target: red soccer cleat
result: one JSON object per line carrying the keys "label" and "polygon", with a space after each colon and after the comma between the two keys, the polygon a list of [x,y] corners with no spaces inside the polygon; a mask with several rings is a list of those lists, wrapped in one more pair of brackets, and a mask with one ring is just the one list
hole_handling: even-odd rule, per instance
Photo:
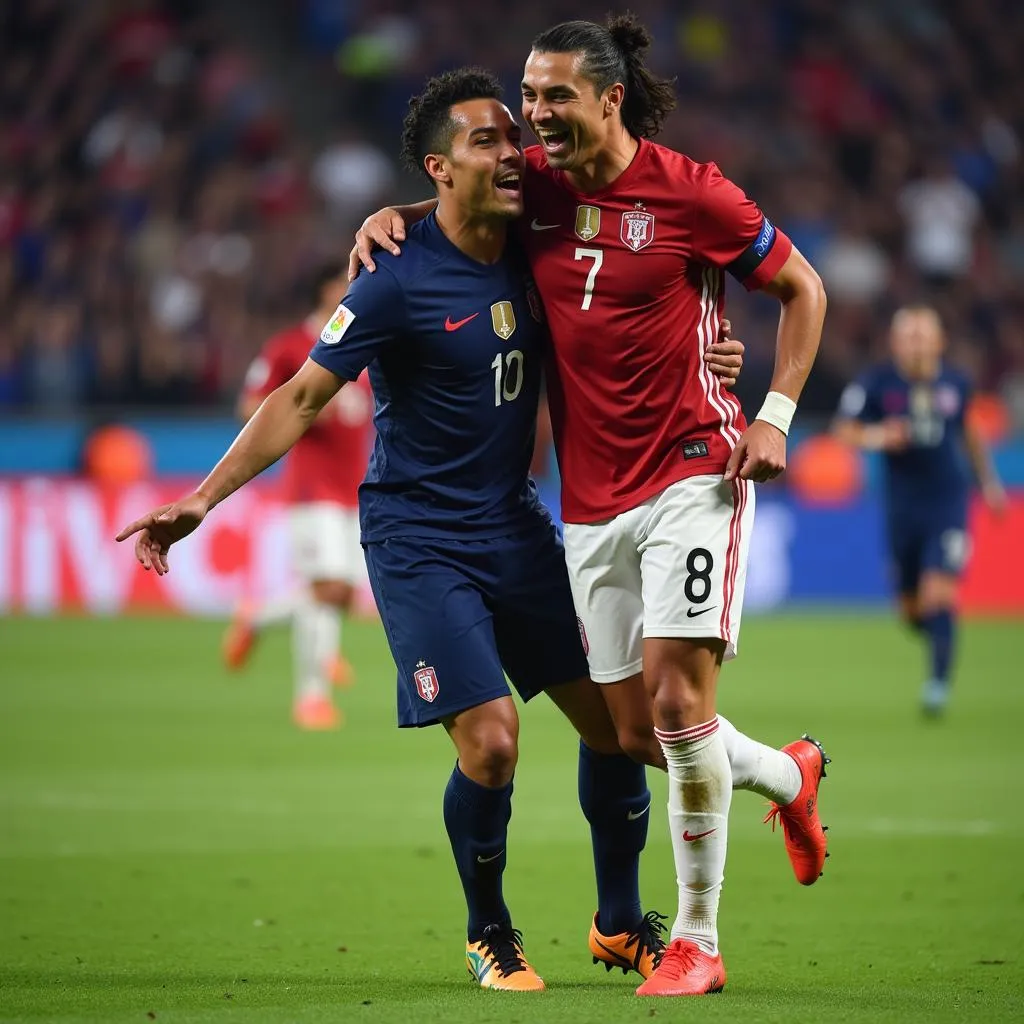
{"label": "red soccer cleat", "polygon": [[355,681],[354,671],[351,664],[340,654],[332,658],[328,663],[326,671],[327,677],[334,687],[344,689],[351,687]]}
{"label": "red soccer cleat", "polygon": [[704,952],[695,943],[682,939],[676,939],[671,942],[665,951],[657,968],[636,990],[637,996],[690,996],[718,993],[724,988],[727,978],[721,954],[711,955]]}
{"label": "red soccer cleat", "polygon": [[258,637],[258,631],[252,622],[252,609],[248,602],[242,602],[238,607],[224,635],[222,643],[222,655],[226,667],[231,670],[241,669],[246,664]]}
{"label": "red soccer cleat", "polygon": [[826,828],[820,824],[817,807],[820,781],[825,777],[825,767],[830,761],[820,744],[806,735],[781,749],[795,760],[800,770],[803,782],[797,797],[784,807],[773,802],[764,822],[771,821],[774,832],[776,820],[781,820],[787,852],[797,881],[803,885],[811,885],[821,876],[827,853]]}
{"label": "red soccer cleat", "polygon": [[293,710],[293,719],[296,725],[307,731],[325,731],[337,729],[343,724],[343,718],[341,712],[328,697],[312,695],[298,700],[295,704]]}

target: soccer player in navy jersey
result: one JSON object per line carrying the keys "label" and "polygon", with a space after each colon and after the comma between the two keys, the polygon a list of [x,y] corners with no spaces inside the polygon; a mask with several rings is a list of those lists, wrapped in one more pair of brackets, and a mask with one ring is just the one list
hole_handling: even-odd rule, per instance
{"label": "soccer player in navy jersey", "polygon": [[425,173],[438,191],[438,209],[410,230],[403,257],[382,259],[378,273],[358,278],[325,326],[310,357],[294,377],[270,394],[196,493],[142,517],[120,532],[119,541],[137,533],[135,553],[144,568],[167,572],[169,547],[196,528],[211,509],[289,450],[338,391],[368,366],[376,402],[377,440],[359,499],[362,534],[370,580],[398,671],[399,725],[443,724],[459,754],[444,796],[444,818],[468,905],[467,967],[481,986],[524,991],[544,988],[528,961],[501,892],[519,723],[505,674],[525,700],[545,690],[580,733],[579,795],[593,841],[601,932],[608,941],[591,952],[606,964],[650,975],[663,949],[658,915],[641,913],[637,864],[646,840],[650,795],[641,761],[658,757],[653,735],[639,736],[627,757],[597,685],[590,681],[560,541],[528,475],[547,334],[544,314],[523,251],[507,235],[507,223],[522,212],[523,155],[518,125],[500,99],[500,87],[492,74],[466,69],[435,78],[410,105],[402,137],[406,160]]}
{"label": "soccer player in navy jersey", "polygon": [[[523,118],[540,141],[526,150],[525,214],[516,226],[546,309],[552,339],[548,390],[555,448],[561,475],[565,555],[592,676],[601,686],[620,735],[654,727],[669,776],[668,816],[680,899],[670,941],[657,969],[636,991],[641,996],[688,996],[718,992],[727,982],[716,923],[728,844],[728,815],[734,788],[755,790],[773,803],[766,821],[780,821],[793,874],[804,886],[817,882],[827,857],[827,838],[818,813],[818,791],[827,760],[820,744],[805,735],[779,750],[748,737],[715,711],[721,663],[736,656],[757,482],[773,479],[786,467],[786,435],[820,341],[826,295],[815,271],[763,211],[713,164],[701,163],[652,141],[675,102],[672,83],[654,76],[644,61],[652,37],[633,15],[611,16],[606,24],[573,20],[542,31],[534,40],[522,78]],[[772,389],[749,425],[739,404],[707,371],[703,358],[724,316],[726,274],[779,300],[780,314]],[[381,211],[363,223],[352,258],[371,269],[370,240],[394,254],[406,224],[433,207],[431,202]],[[591,948],[603,941],[595,925]]]}
{"label": "soccer player in navy jersey", "polygon": [[1005,495],[984,443],[965,415],[972,392],[967,377],[943,360],[944,332],[936,309],[926,306],[907,306],[896,311],[890,329],[891,360],[867,371],[842,396],[836,430],[839,437],[864,449],[884,453],[888,536],[901,615],[906,624],[923,636],[929,649],[929,673],[920,698],[925,714],[940,715],[948,703],[956,627],[956,593],[958,580],[968,555],[967,517],[971,472],[988,506],[998,513],[1005,508]]}

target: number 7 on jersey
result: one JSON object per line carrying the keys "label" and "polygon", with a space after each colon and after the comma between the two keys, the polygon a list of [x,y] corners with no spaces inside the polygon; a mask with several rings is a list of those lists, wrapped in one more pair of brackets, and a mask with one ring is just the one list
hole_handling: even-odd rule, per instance
{"label": "number 7 on jersey", "polygon": [[603,263],[603,251],[599,249],[592,249],[577,247],[575,251],[575,260],[580,261],[585,258],[594,260],[594,262],[588,273],[584,291],[584,295],[581,305],[581,310],[589,310],[592,300],[597,275]]}

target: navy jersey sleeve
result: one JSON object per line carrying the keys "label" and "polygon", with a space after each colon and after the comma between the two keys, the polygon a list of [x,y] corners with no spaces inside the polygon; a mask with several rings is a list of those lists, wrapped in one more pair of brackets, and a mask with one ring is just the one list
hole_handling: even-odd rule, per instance
{"label": "navy jersey sleeve", "polygon": [[853,419],[866,423],[877,422],[883,419],[883,412],[877,384],[878,377],[875,372],[869,371],[861,376],[858,380],[848,385],[841,396],[839,408],[839,416],[846,419]]}
{"label": "navy jersey sleeve", "polygon": [[361,272],[322,331],[310,355],[313,360],[342,379],[352,381],[379,355],[399,338],[403,331],[405,320],[405,305],[402,290],[394,275],[380,266],[376,274]]}

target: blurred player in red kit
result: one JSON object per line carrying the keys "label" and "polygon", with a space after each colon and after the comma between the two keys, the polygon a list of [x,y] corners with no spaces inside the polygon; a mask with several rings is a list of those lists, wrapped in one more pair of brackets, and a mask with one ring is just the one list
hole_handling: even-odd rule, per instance
{"label": "blurred player in red kit", "polygon": [[[296,724],[305,729],[328,729],[338,727],[342,718],[330,695],[331,685],[347,686],[352,680],[352,670],[341,651],[342,616],[351,610],[366,572],[359,537],[357,490],[366,471],[372,430],[373,398],[365,373],[353,386],[340,391],[287,456],[281,477],[281,492],[288,505],[294,564],[302,589],[257,606],[244,602],[226,633],[223,648],[225,661],[233,670],[244,666],[263,627],[288,620],[292,623],[295,692],[293,714]],[[311,279],[312,311],[306,320],[270,338],[249,368],[238,406],[239,417],[247,422],[268,395],[293,376],[304,363],[325,322],[330,319],[347,287],[343,266],[334,262],[320,266]]]}

